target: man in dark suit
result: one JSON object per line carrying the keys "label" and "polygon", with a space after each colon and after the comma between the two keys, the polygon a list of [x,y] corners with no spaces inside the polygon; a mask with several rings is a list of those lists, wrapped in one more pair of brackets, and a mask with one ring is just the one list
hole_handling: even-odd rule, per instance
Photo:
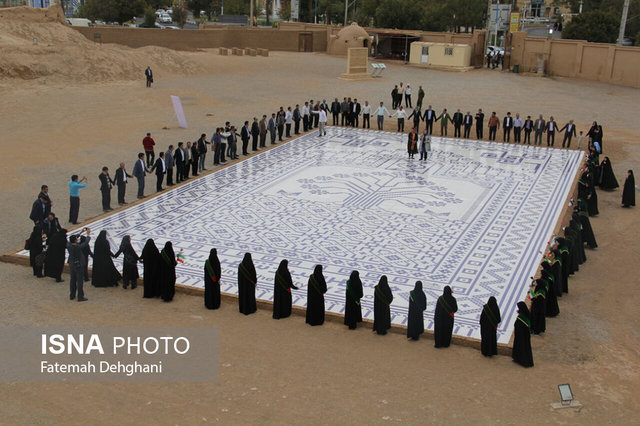
{"label": "man in dark suit", "polygon": [[[272,112],[272,116],[270,119],[268,123],[268,128],[270,135],[271,143],[272,145],[276,144],[276,114]],[[309,125],[309,130],[311,127],[311,122]]]}
{"label": "man in dark suit", "polygon": [[483,130],[484,114],[480,108],[476,114],[475,113],[476,131],[476,136],[478,140],[482,140],[483,138]]}
{"label": "man in dark suit", "polygon": [[510,112],[508,112],[506,117],[503,120],[503,141],[506,142],[510,142],[511,131],[513,127],[513,119]]}
{"label": "man in dark suit", "polygon": [[542,115],[539,115],[539,117],[535,122],[533,127],[535,132],[534,135],[534,145],[541,145],[542,141],[542,136],[545,130],[546,126],[545,120],[544,120]]}
{"label": "man in dark suit", "polygon": [[267,124],[267,116],[263,114],[262,120],[260,120],[259,125],[259,130],[260,140],[259,147],[264,147],[266,146]]}
{"label": "man in dark suit", "polygon": [[194,142],[191,147],[191,167],[192,175],[193,177],[198,176],[199,155],[199,150],[196,142]]}
{"label": "man in dark suit", "polygon": [[43,233],[47,235],[47,238],[51,237],[54,234],[62,229],[58,219],[52,211],[44,219],[42,222],[42,227]]}
{"label": "man in dark suit", "polygon": [[138,183],[138,187],[137,198],[139,199],[144,198],[144,194],[145,178],[146,174],[148,171],[145,164],[144,159],[145,153],[138,153],[138,159],[135,164],[132,173],[134,177],[136,177]]}
{"label": "man in dark suit", "polygon": [[118,204],[121,206],[128,203],[125,202],[125,196],[127,181],[128,178],[132,178],[132,176],[127,173],[125,167],[125,163],[121,162],[118,169],[116,170],[115,177],[115,182],[117,187],[118,193],[117,191]]}
{"label": "man in dark suit", "polygon": [[565,134],[563,140],[562,145],[563,149],[565,146],[566,141],[567,143],[567,148],[570,148],[571,141],[573,136],[576,136],[576,129],[572,119],[571,121],[570,119],[569,123],[565,124],[562,129],[559,130],[559,132],[565,131]]}
{"label": "man in dark suit", "polygon": [[102,195],[102,207],[104,212],[113,210],[110,206],[110,201],[111,197],[110,194],[114,181],[110,178],[108,168],[106,166],[102,168],[102,173],[98,175],[101,184],[100,190]]}
{"label": "man in dark suit", "polygon": [[[159,157],[156,161],[151,170],[151,171],[155,171],[156,176],[157,180],[156,189],[159,192],[163,190],[162,185],[163,180],[166,172],[166,165],[164,157],[164,152],[160,152]],[[193,162],[194,170],[194,175],[196,175],[197,169],[197,162]],[[191,148],[195,147],[197,151],[197,146],[195,143]]]}
{"label": "man in dark suit", "polygon": [[352,111],[351,118],[351,125],[356,128],[359,127],[359,116],[361,112],[361,104],[354,97],[353,107],[352,105],[351,113]]}
{"label": "man in dark suit", "polygon": [[[176,174],[176,183],[179,183],[183,181],[184,170],[185,164],[185,160],[184,143],[179,141],[177,148],[174,153],[174,160],[177,173]],[[216,155],[219,156],[219,153]]]}
{"label": "man in dark suit", "polygon": [[354,103],[350,97],[348,97],[347,100],[347,105],[348,105],[347,109],[346,120],[347,120],[346,125],[351,127],[351,123],[353,122],[353,115]]}
{"label": "man in dark suit", "polygon": [[524,140],[523,144],[525,142],[530,145],[530,139],[531,133],[534,127],[533,121],[531,120],[531,116],[527,116],[527,118],[524,123],[523,125],[524,133]]}
{"label": "man in dark suit", "polygon": [[335,126],[339,125],[339,115],[341,108],[340,104],[337,98],[335,98],[331,105],[331,111],[333,119],[333,125]]}
{"label": "man in dark suit", "polygon": [[[166,181],[167,187],[173,186],[173,172],[175,164],[175,159],[173,154],[174,152],[174,146],[170,144],[168,149],[165,153],[166,177]],[[206,144],[205,149],[206,151]],[[204,171],[205,170],[203,166]],[[200,149],[200,144],[199,147]]]}
{"label": "man in dark suit", "polygon": [[38,196],[38,198],[44,197],[45,201],[46,209],[45,215],[48,215],[52,208],[52,202],[50,198],[48,193],[49,189],[47,185],[41,185],[41,190]]}
{"label": "man in dark suit", "polygon": [[242,148],[242,154],[246,156],[248,155],[248,145],[251,134],[251,133],[249,129],[248,121],[245,121],[243,126],[241,130]]}
{"label": "man in dark suit", "polygon": [[547,146],[554,146],[555,138],[555,133],[557,130],[557,125],[554,120],[553,116],[550,116],[550,118],[545,127],[545,130],[547,134]]}
{"label": "man in dark suit", "polygon": [[464,129],[464,136],[462,136],[466,139],[469,138],[470,134],[470,130],[472,126],[473,122],[473,118],[468,110],[467,112],[463,119]]}
{"label": "man in dark suit", "polygon": [[452,118],[452,122],[454,126],[454,137],[461,137],[461,128],[463,121],[463,116],[460,110],[461,109],[457,109]]}
{"label": "man in dark suit", "polygon": [[40,195],[39,198],[34,201],[29,218],[33,221],[35,225],[39,225],[42,226],[42,222],[45,218],[47,216],[46,211],[46,199]]}
{"label": "man in dark suit", "polygon": [[[299,104],[296,104],[296,105],[293,112],[294,130],[294,135],[299,135],[301,116],[300,107],[299,109]],[[251,131],[253,136],[257,141],[257,136],[255,136],[254,129],[253,125]],[[255,129],[259,131],[257,124],[257,118],[254,118],[254,124],[256,124]]]}
{"label": "man in dark suit", "polygon": [[341,126],[343,126],[348,125],[349,105],[348,101],[347,103],[347,98],[345,97],[341,105]]}
{"label": "man in dark suit", "polygon": [[433,134],[433,124],[435,120],[436,116],[435,111],[433,110],[431,105],[429,105],[427,109],[426,109],[424,113],[423,118],[425,122],[425,127],[427,131],[428,134]]}
{"label": "man in dark suit", "polygon": [[[252,151],[257,151],[258,149],[258,143],[260,134],[260,130],[258,121],[257,117],[254,117],[251,129],[252,141]],[[296,135],[298,132],[300,118],[296,123]]]}

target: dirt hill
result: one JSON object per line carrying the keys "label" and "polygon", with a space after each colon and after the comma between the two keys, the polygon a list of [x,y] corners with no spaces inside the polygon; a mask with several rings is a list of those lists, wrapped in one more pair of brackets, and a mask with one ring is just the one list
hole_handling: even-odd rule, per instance
{"label": "dirt hill", "polygon": [[[151,66],[155,73],[162,71],[173,73],[189,74],[196,71],[199,66],[183,53],[160,47],[147,47],[135,49],[109,44],[100,45],[89,40],[66,24],[61,7],[57,4],[47,9],[21,7],[0,9],[0,79],[33,79],[44,78],[61,82],[96,82],[141,79],[147,65]],[[36,37],[38,44],[33,44]]]}

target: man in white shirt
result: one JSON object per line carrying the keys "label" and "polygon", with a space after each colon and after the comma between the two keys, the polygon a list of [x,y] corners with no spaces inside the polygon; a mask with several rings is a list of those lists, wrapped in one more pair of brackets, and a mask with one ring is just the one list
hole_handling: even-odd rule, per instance
{"label": "man in white shirt", "polygon": [[513,122],[514,130],[514,142],[516,143],[520,143],[521,141],[521,134],[523,122],[519,115],[519,113],[516,113],[515,118]]}
{"label": "man in white shirt", "polygon": [[315,111],[311,111],[312,114],[317,114],[319,117],[318,121],[319,129],[319,136],[321,137],[326,134],[325,127],[325,125],[327,121],[327,115],[325,110],[323,109],[319,109]]}
{"label": "man in white shirt", "polygon": [[377,120],[378,130],[383,130],[383,124],[385,112],[388,116],[391,113],[384,107],[383,102],[380,102],[380,106],[377,109],[374,114],[375,115],[377,116]]}
{"label": "man in white shirt", "polygon": [[291,137],[290,133],[291,129],[293,116],[292,112],[292,108],[289,106],[285,114],[286,132],[286,138],[290,138]]}
{"label": "man in white shirt", "polygon": [[370,128],[370,120],[371,108],[367,101],[365,101],[365,103],[363,107],[362,106],[363,124],[363,128]]}
{"label": "man in white shirt", "polygon": [[307,102],[306,101],[302,109],[303,123],[303,132],[307,132],[309,128],[309,122],[310,114],[309,103]]}
{"label": "man in white shirt", "polygon": [[400,132],[404,132],[404,123],[405,119],[407,116],[406,112],[403,108],[401,104],[396,111],[389,117],[397,117],[397,131]]}
{"label": "man in white shirt", "polygon": [[412,108],[411,91],[410,85],[407,84],[405,91],[405,107],[408,108]]}
{"label": "man in white shirt", "polygon": [[359,127],[359,116],[361,112],[361,106],[359,102],[354,98],[351,109],[351,125],[356,128]]}

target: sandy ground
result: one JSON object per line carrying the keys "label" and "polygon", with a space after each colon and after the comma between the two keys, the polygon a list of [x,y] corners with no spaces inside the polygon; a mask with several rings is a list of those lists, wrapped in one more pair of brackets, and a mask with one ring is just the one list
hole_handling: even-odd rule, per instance
{"label": "sandy ground", "polygon": [[[486,359],[476,350],[459,346],[437,351],[429,339],[409,343],[402,335],[377,336],[367,329],[349,330],[334,322],[312,329],[298,316],[275,322],[265,310],[247,318],[238,314],[235,305],[224,302],[220,311],[206,311],[199,297],[178,294],[171,305],[142,299],[140,289],[125,294],[122,289],[87,289],[88,304],[70,303],[67,298],[68,275],[64,284],[32,278],[28,268],[0,263],[1,325],[148,325],[217,326],[220,330],[220,382],[197,384],[6,384],[0,384],[0,423],[7,424],[191,424],[212,422],[245,423],[375,424],[380,423],[526,424],[640,424],[640,332],[636,293],[638,240],[638,209],[620,209],[621,190],[610,193],[599,191],[600,215],[592,220],[600,248],[587,253],[588,261],[570,281],[570,293],[560,300],[561,316],[548,321],[546,335],[533,338],[535,368],[523,369],[504,356]],[[179,140],[193,140],[229,120],[239,125],[245,120],[310,98],[317,99],[350,96],[376,104],[383,99],[388,106],[393,83],[404,81],[414,88],[414,102],[420,83],[427,92],[425,103],[437,109],[497,111],[501,117],[508,111],[525,115],[554,115],[561,126],[572,117],[581,130],[596,118],[604,126],[605,148],[621,185],[628,167],[638,171],[640,126],[637,118],[640,90],[568,79],[543,79],[484,70],[465,73],[437,72],[391,64],[383,78],[367,81],[345,81],[335,78],[345,69],[345,60],[317,54],[272,53],[270,58],[221,57],[207,51],[187,54],[202,67],[196,76],[156,73],[154,88],[146,89],[143,81],[86,84],[45,81],[0,80],[0,147],[7,158],[0,172],[4,208],[0,212],[1,252],[20,247],[30,230],[29,209],[43,182],[49,184],[55,212],[65,221],[68,213],[67,180],[72,173],[89,176],[89,187],[82,192],[81,221],[101,213],[97,176],[103,164],[115,169],[122,159],[131,167],[146,132],[150,131],[162,148]],[[548,404],[559,400],[556,385],[569,382],[583,409],[553,411]],[[190,129],[178,129],[168,95],[182,96]],[[129,187],[128,200],[132,200],[135,188]],[[153,188],[153,176],[146,185]]]}

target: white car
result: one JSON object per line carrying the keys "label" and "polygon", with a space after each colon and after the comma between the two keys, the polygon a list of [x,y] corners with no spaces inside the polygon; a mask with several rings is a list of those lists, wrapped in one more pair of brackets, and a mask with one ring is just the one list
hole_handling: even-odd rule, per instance
{"label": "white car", "polygon": [[161,15],[160,16],[158,20],[163,23],[171,23],[172,21],[172,19],[170,15],[166,13],[165,13]]}

